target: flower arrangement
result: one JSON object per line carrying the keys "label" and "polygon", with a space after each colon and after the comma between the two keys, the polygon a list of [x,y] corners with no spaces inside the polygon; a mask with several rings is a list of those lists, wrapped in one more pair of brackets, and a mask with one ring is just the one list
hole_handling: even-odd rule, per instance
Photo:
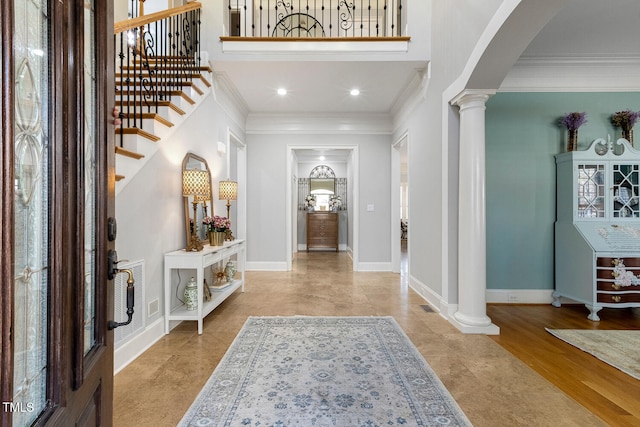
{"label": "flower arrangement", "polygon": [[617,258],[613,260],[614,268],[611,274],[615,277],[614,285],[621,287],[625,287],[629,286],[640,285],[640,276],[635,276],[631,271],[627,271],[622,259]]}
{"label": "flower arrangement", "polygon": [[611,121],[614,126],[627,130],[633,127],[637,121],[640,117],[640,111],[635,112],[627,110],[617,112],[611,116]]}
{"label": "flower arrangement", "polygon": [[332,208],[338,208],[343,205],[342,204],[340,196],[336,195],[331,195],[329,199],[329,207]]}
{"label": "flower arrangement", "polygon": [[316,199],[315,195],[310,194],[308,195],[307,195],[304,201],[305,207],[314,207],[316,203]]}
{"label": "flower arrangement", "polygon": [[225,232],[227,230],[231,228],[231,222],[228,218],[219,216],[214,216],[212,224],[213,231],[221,232]]}
{"label": "flower arrangement", "polygon": [[568,131],[567,151],[576,151],[578,147],[577,135],[578,133],[578,128],[587,122],[585,112],[571,112],[562,117],[559,122],[559,125],[566,127]]}
{"label": "flower arrangement", "polygon": [[209,231],[213,231],[213,218],[209,217],[211,216],[206,216],[202,219],[202,223],[206,226],[208,232]]}
{"label": "flower arrangement", "polygon": [[570,131],[574,131],[587,122],[586,117],[586,112],[573,112],[567,114],[560,119],[559,124],[566,127]]}

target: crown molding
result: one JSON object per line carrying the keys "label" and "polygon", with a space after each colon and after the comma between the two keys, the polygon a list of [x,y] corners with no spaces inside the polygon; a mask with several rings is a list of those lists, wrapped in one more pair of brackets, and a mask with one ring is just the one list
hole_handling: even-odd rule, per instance
{"label": "crown molding", "polygon": [[627,56],[611,55],[600,56],[564,57],[521,57],[514,65],[503,81],[499,89],[500,92],[607,92],[640,91],[640,55]]}
{"label": "crown molding", "polygon": [[393,130],[393,123],[390,114],[325,114],[321,115],[313,114],[280,114],[259,113],[247,115],[245,134],[279,134],[284,132],[292,134],[391,134]]}
{"label": "crown molding", "polygon": [[408,117],[418,105],[426,99],[427,91],[430,80],[431,63],[428,63],[426,68],[417,69],[413,77],[395,100],[392,106],[391,111],[395,126],[406,121]]}
{"label": "crown molding", "polygon": [[242,128],[244,128],[246,124],[246,119],[249,113],[249,109],[246,103],[228,77],[226,72],[213,71],[214,99],[220,106],[231,118],[234,122]]}

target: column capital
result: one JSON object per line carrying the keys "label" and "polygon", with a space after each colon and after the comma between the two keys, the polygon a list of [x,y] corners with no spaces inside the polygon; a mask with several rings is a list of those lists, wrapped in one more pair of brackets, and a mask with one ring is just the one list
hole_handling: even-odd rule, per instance
{"label": "column capital", "polygon": [[490,96],[494,95],[497,91],[493,90],[466,89],[451,99],[450,102],[451,105],[456,105],[462,108],[466,106],[470,103],[480,103],[484,105]]}

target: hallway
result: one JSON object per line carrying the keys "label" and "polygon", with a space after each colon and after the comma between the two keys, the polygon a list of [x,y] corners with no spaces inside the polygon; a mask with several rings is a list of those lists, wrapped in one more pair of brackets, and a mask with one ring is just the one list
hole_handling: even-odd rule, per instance
{"label": "hallway", "polygon": [[595,426],[606,425],[487,336],[462,334],[438,314],[424,310],[425,301],[408,287],[403,274],[352,272],[350,256],[343,252],[297,253],[292,272],[247,272],[245,294],[237,292],[205,319],[203,335],[198,336],[194,322],[185,322],[177,327],[115,377],[114,426],[174,426],[181,418],[221,358],[248,316],[393,316],[435,371],[475,426],[509,425],[514,426]]}

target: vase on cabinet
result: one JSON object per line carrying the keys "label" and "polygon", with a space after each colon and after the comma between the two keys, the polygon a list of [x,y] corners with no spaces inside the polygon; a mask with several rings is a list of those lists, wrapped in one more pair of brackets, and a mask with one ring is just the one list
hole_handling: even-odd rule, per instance
{"label": "vase on cabinet", "polygon": [[209,231],[209,242],[211,246],[222,246],[224,243],[226,233],[224,232],[213,231]]}
{"label": "vase on cabinet", "polygon": [[577,151],[578,145],[577,139],[578,135],[578,130],[576,129],[569,129],[568,131],[567,150],[568,152],[573,151]]}
{"label": "vase on cabinet", "polygon": [[627,139],[625,140],[629,141],[630,145],[633,146],[633,129],[630,127],[622,127],[622,138]]}
{"label": "vase on cabinet", "polygon": [[237,271],[235,266],[233,262],[232,261],[228,261],[225,267],[224,272],[225,278],[228,283],[232,282]]}
{"label": "vase on cabinet", "polygon": [[190,311],[196,310],[198,305],[197,296],[197,282],[193,276],[189,281],[186,286],[184,294],[184,301],[186,305],[186,309]]}

